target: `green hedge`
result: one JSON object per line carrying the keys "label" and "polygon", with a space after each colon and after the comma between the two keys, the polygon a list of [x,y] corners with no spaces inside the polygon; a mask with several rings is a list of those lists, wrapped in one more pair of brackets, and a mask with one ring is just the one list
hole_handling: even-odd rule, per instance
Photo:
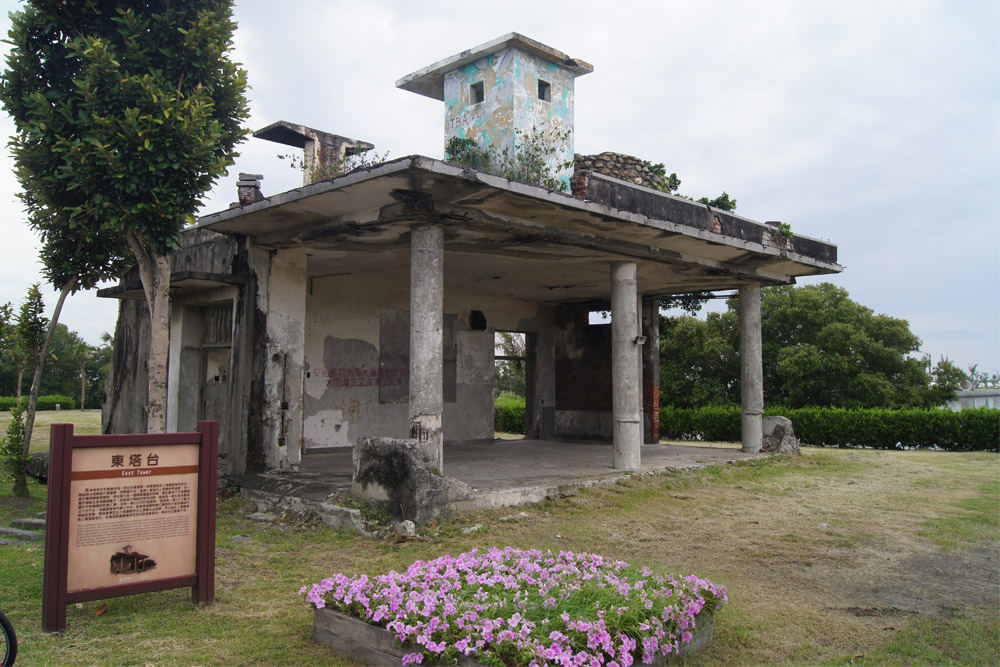
{"label": "green hedge", "polygon": [[495,430],[501,432],[525,434],[525,398],[509,392],[499,394],[495,401],[495,417],[494,426]]}
{"label": "green hedge", "polygon": [[[77,408],[76,400],[71,397],[63,395],[45,395],[38,398],[37,410],[41,411],[50,410],[54,410],[56,403],[60,405],[62,409],[69,410],[73,410]],[[10,411],[16,403],[16,397],[0,397],[0,411]],[[26,407],[28,398],[25,394],[21,399]]]}
{"label": "green hedge", "polygon": [[[955,412],[945,409],[865,409],[809,408],[795,409],[767,408],[764,416],[779,415],[791,418],[797,436],[803,444],[839,447],[869,447],[881,449],[912,448],[939,448],[952,451],[997,450],[1000,445],[1000,410],[983,408]],[[664,439],[738,442],[741,438],[741,410],[737,407],[713,406],[697,409],[683,409],[666,406],[661,408],[660,434]]]}

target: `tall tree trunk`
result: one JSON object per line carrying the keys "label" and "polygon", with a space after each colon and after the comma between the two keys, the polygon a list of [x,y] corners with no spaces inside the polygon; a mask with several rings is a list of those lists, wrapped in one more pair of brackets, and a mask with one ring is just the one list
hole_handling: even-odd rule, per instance
{"label": "tall tree trunk", "polygon": [[16,400],[19,404],[22,394],[23,374],[25,365],[23,361],[19,361],[17,365],[18,367],[18,375],[16,396]]}
{"label": "tall tree trunk", "polygon": [[80,400],[79,409],[84,411],[85,407],[86,385],[86,358],[81,363],[81,383]]}
{"label": "tall tree trunk", "polygon": [[148,252],[133,231],[127,231],[126,237],[137,261],[151,319],[150,346],[147,364],[148,369],[149,391],[147,406],[147,432],[152,433],[162,433],[166,431],[167,377],[167,365],[169,354],[169,313],[170,257],[163,255],[156,255]]}
{"label": "tall tree trunk", "polygon": [[30,391],[28,407],[25,416],[25,424],[24,439],[22,445],[22,456],[27,457],[29,452],[39,393],[44,361],[47,357],[64,301],[76,284],[76,277],[73,277],[62,286],[51,320],[46,331],[45,337],[36,362],[33,380]]}

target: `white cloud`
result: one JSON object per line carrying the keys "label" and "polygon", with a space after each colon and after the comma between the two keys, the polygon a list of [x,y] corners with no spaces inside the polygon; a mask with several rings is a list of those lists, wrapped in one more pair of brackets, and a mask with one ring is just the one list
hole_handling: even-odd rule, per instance
{"label": "white cloud", "polygon": [[[545,2],[513,0],[500,4],[346,0],[275,3],[237,0],[236,54],[250,74],[253,129],[284,118],[369,142],[397,157],[412,153],[442,155],[441,103],[394,89],[394,81],[409,72],[510,31],[518,31],[594,64],[595,72],[577,81],[576,146],[581,153],[614,150],[661,162],[681,176],[685,194],[714,196],[724,189],[739,201],[739,212],[754,219],[788,221],[796,233],[833,240],[847,271],[830,279],[848,289],[854,299],[878,311],[908,320],[929,354],[1000,370],[1000,49],[997,38],[1000,8],[994,0],[975,0],[957,5],[929,0],[812,0],[607,2]],[[7,241],[0,250],[0,302],[19,299],[38,275],[31,235],[25,231],[6,157],[0,169],[0,202]],[[266,193],[298,186],[301,177],[276,157],[283,147],[251,139],[234,168],[207,200],[205,211],[225,208],[235,197],[235,177],[239,171],[263,173]],[[113,303],[93,308],[94,297],[75,296],[63,320],[91,341],[114,325]]]}

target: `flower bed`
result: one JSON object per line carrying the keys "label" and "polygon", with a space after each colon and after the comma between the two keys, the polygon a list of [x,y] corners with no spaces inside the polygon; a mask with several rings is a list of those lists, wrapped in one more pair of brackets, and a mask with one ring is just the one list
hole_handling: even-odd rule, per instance
{"label": "flower bed", "polygon": [[[593,554],[510,549],[445,556],[429,562],[417,561],[404,573],[391,572],[377,577],[336,575],[299,591],[316,607],[316,640],[343,652],[351,652],[350,643],[398,657],[403,665],[426,663],[506,665],[602,665],[626,667],[638,661],[648,665],[705,644],[711,637],[712,613],[726,601],[726,589],[693,576],[677,579]],[[372,632],[367,634],[363,626],[352,626],[330,610],[365,621]]]}

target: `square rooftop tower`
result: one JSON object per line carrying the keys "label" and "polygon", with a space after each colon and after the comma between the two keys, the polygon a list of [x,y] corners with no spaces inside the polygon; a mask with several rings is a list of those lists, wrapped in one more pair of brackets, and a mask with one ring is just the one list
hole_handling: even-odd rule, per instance
{"label": "square rooftop tower", "polygon": [[445,102],[445,144],[453,136],[475,140],[483,150],[492,148],[500,156],[505,150],[512,155],[517,154],[525,141],[538,134],[555,149],[547,158],[554,176],[565,184],[567,190],[573,171],[574,149],[574,78],[594,71],[591,65],[517,33],[510,33],[412,73],[396,82],[397,87]]}

